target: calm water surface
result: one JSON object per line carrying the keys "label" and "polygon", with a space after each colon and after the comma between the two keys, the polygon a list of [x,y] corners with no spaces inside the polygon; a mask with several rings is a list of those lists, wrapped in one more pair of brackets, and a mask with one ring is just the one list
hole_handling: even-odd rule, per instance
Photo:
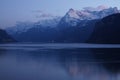
{"label": "calm water surface", "polygon": [[50,44],[0,44],[0,80],[120,80],[120,45],[115,45],[107,44],[109,45],[87,44],[52,44],[48,43]]}

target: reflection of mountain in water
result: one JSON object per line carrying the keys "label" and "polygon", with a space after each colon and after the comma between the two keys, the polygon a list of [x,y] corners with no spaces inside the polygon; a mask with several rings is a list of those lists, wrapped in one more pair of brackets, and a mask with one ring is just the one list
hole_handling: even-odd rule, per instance
{"label": "reflection of mountain in water", "polygon": [[102,49],[93,49],[94,54],[98,62],[99,61],[102,62],[100,61],[105,62],[103,64],[106,68],[107,69],[114,72],[119,72],[120,70],[120,49],[119,48],[109,49],[104,49],[100,48]]}
{"label": "reflection of mountain in water", "polygon": [[[7,72],[7,74],[11,74],[12,76],[12,77],[16,77],[21,79],[22,80],[28,79],[33,80],[41,80],[39,79],[46,80],[50,80],[48,79],[57,80],[71,80],[69,79],[77,80],[81,80],[79,79],[86,80],[100,80],[98,79],[105,80],[109,80],[112,78],[116,80],[120,80],[118,79],[120,78],[116,79],[115,78],[111,72],[110,74],[107,70],[111,71],[119,70],[119,68],[117,67],[119,64],[114,63],[115,65],[106,62],[109,62],[119,60],[119,55],[118,57],[120,50],[118,49],[94,49],[82,48],[62,49],[43,49],[29,48],[25,48],[23,49],[5,49],[7,50],[0,49],[0,53],[1,51],[3,53],[2,57],[0,54],[0,65],[4,66],[5,67],[0,67],[4,73],[4,74],[0,72],[0,74],[5,76],[5,72]],[[11,77],[8,77],[9,80]],[[7,66],[8,64],[9,66],[9,67]],[[11,73],[12,71],[13,75]],[[48,78],[45,77],[47,76]],[[14,78],[12,79],[15,80]],[[115,53],[117,54],[114,54]],[[24,75],[26,76],[23,76]],[[35,78],[36,77],[38,78]]]}

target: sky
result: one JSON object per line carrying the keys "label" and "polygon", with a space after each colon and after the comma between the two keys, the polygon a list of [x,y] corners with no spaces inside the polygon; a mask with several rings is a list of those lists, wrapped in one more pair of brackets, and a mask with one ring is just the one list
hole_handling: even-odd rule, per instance
{"label": "sky", "polygon": [[42,13],[46,13],[44,14],[49,15],[53,14],[51,15],[61,16],[65,15],[66,12],[71,8],[75,9],[76,10],[80,10],[84,7],[96,7],[100,5],[104,5],[110,7],[118,7],[120,10],[120,0],[0,0],[0,28],[4,28],[12,26],[16,24],[16,22],[24,22],[28,21],[27,22],[31,21],[35,22],[35,21],[39,20],[39,17],[36,16],[38,16]]}

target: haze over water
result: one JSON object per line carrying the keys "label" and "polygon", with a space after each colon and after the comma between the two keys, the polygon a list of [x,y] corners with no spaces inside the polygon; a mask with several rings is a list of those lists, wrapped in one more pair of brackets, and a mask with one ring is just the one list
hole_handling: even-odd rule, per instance
{"label": "haze over water", "polygon": [[118,80],[120,79],[119,66],[119,58],[116,56],[119,56],[120,50],[120,45],[105,45],[99,44],[101,45],[95,44],[0,44],[0,80]]}

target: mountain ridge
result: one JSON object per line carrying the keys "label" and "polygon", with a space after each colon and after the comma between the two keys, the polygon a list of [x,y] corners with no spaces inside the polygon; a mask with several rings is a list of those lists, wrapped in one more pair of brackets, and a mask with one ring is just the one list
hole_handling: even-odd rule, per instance
{"label": "mountain ridge", "polygon": [[[31,42],[33,41],[42,42],[40,41],[45,42],[43,41],[48,42],[84,42],[89,38],[92,33],[93,32],[95,23],[101,19],[105,16],[107,16],[113,14],[119,13],[119,11],[116,7],[112,8],[111,7],[109,8],[102,8],[99,10],[98,11],[94,10],[87,10],[87,9],[79,11],[71,8],[63,17],[57,17],[50,20],[49,19],[47,20],[35,22],[36,23],[21,24],[18,26],[16,26],[13,28],[7,29],[6,30],[12,37],[19,41],[27,42],[27,40]],[[18,30],[14,31],[14,28],[18,27]],[[23,28],[23,29],[21,28],[22,26]],[[25,31],[24,29],[25,27]]]}
{"label": "mountain ridge", "polygon": [[110,15],[104,18],[95,24],[95,28],[94,31],[91,36],[89,40],[87,41],[90,43],[96,43],[111,44],[120,44],[120,37],[119,39],[120,33],[120,13],[118,13],[116,14]]}

